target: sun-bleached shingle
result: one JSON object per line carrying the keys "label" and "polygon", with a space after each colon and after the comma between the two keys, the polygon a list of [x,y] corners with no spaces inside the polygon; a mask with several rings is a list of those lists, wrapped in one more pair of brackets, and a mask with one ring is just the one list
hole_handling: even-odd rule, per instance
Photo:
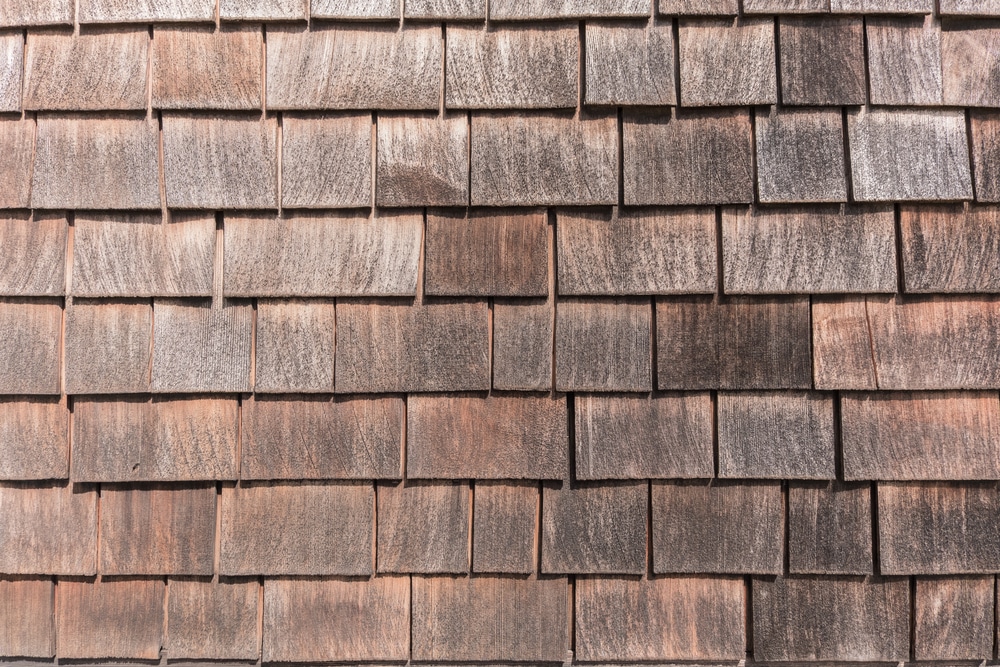
{"label": "sun-bleached shingle", "polygon": [[65,317],[65,336],[64,347],[66,392],[72,394],[134,393],[148,391],[153,316],[151,304],[147,302],[94,302],[77,301],[67,307]]}
{"label": "sun-bleached shingle", "polygon": [[645,0],[490,0],[490,19],[495,21],[564,18],[582,18],[596,16],[613,16],[617,17],[648,16],[650,12],[649,3]]}
{"label": "sun-bleached shingle", "polygon": [[24,38],[20,32],[1,32],[0,37],[0,112],[16,112],[21,110],[21,99],[23,60]]}
{"label": "sun-bleached shingle", "polygon": [[286,208],[346,208],[370,206],[372,199],[372,117],[370,113],[342,114],[330,116],[301,118],[285,113],[282,122],[282,206]]}
{"label": "sun-bleached shingle", "polygon": [[3,482],[0,486],[0,515],[5,518],[0,524],[0,568],[6,575],[39,574],[74,576],[93,576],[97,571],[98,528],[98,499],[96,489],[65,483]]}
{"label": "sun-bleached shingle", "polygon": [[943,102],[947,105],[974,107],[1000,107],[1000,95],[997,91],[1000,86],[1000,30],[992,26],[978,26],[974,29],[948,29],[941,32],[941,57],[943,85]]}
{"label": "sun-bleached shingle", "polygon": [[9,299],[0,299],[0,394],[60,394],[60,345],[63,311],[61,305],[54,299],[39,300]]}
{"label": "sun-bleached shingle", "polygon": [[67,233],[67,221],[65,215],[36,213],[33,219],[25,213],[0,213],[0,294],[7,296],[39,296],[62,295],[65,285],[65,260]]}
{"label": "sun-bleached shingle", "polygon": [[34,0],[0,0],[0,27],[19,27],[49,25],[69,25],[73,23],[74,17],[74,0],[51,0],[44,2],[38,2]]}
{"label": "sun-bleached shingle", "polygon": [[729,21],[684,19],[679,23],[679,47],[680,103],[684,106],[738,106],[772,104],[777,102],[775,43],[773,19],[748,19],[733,22]]}
{"label": "sun-bleached shingle", "polygon": [[873,17],[866,20],[868,66],[872,104],[887,105],[939,105],[943,102],[942,63],[942,34],[940,24],[931,17],[924,19],[877,18]]}
{"label": "sun-bleached shingle", "polygon": [[69,457],[69,411],[65,403],[54,396],[29,398],[21,397],[0,399],[0,448],[5,453],[0,462],[0,480],[24,480],[65,479],[68,473]]}
{"label": "sun-bleached shingle", "polygon": [[34,157],[36,125],[34,119],[0,119],[0,145],[4,145],[4,151],[0,152],[0,179],[5,185],[0,191],[0,208],[29,208]]}
{"label": "sun-bleached shingle", "polygon": [[211,22],[215,20],[216,0],[78,0],[78,20],[82,23],[128,23],[171,22]]}
{"label": "sun-bleached shingle", "polygon": [[657,23],[653,24],[587,21],[585,31],[585,89],[584,102],[589,105],[672,105],[678,103],[674,71],[674,41],[671,23]]}
{"label": "sun-bleached shingle", "polygon": [[382,207],[465,206],[469,200],[469,126],[467,114],[462,113],[443,116],[409,116],[382,114],[377,115],[376,177],[375,204]]}
{"label": "sun-bleached shingle", "polygon": [[400,4],[397,0],[311,0],[310,14],[312,18],[327,19],[372,20],[379,20],[398,19]]}
{"label": "sun-bleached shingle", "polygon": [[310,0],[219,0],[219,13],[221,21],[252,21],[257,20],[266,21],[307,20],[309,13]]}

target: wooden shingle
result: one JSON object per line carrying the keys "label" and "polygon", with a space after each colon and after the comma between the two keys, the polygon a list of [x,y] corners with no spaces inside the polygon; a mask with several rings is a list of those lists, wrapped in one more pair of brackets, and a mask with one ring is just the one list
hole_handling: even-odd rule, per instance
{"label": "wooden shingle", "polygon": [[216,491],[214,485],[183,486],[165,485],[134,487],[103,485],[101,491],[100,522],[100,572],[104,575],[211,575],[213,570],[216,517]]}
{"label": "wooden shingle", "polygon": [[943,102],[947,105],[979,107],[991,107],[1000,106],[1000,93],[996,92],[1000,83],[1000,29],[987,24],[969,29],[954,29],[944,30],[941,35],[941,61],[944,81]]}
{"label": "wooden shingle", "polygon": [[640,24],[596,21],[587,23],[585,30],[585,77],[584,103],[590,105],[672,105],[677,103],[677,96],[674,69],[674,41],[671,23]]}
{"label": "wooden shingle", "polygon": [[29,32],[25,47],[23,103],[25,110],[114,110],[145,109],[147,101],[146,75],[150,33],[144,28],[73,35],[69,33],[41,33]]}
{"label": "wooden shingle", "polygon": [[234,20],[247,21],[257,20],[268,21],[307,20],[309,12],[310,0],[219,0],[219,14],[222,21]]}
{"label": "wooden shingle", "polygon": [[915,587],[914,654],[917,660],[975,660],[990,659],[992,655],[994,630],[994,577],[932,578],[917,578]]}
{"label": "wooden shingle", "polygon": [[257,394],[253,399],[244,401],[242,411],[242,454],[240,475],[243,479],[397,479],[401,476],[402,431],[404,416],[403,400],[397,397],[352,398],[306,397],[268,397]]}
{"label": "wooden shingle", "polygon": [[69,468],[69,412],[65,404],[55,396],[31,398],[0,398],[0,450],[4,453],[0,460],[0,480],[25,480],[62,479],[67,476]]}
{"label": "wooden shingle", "polygon": [[960,293],[1000,291],[1000,208],[992,206],[964,208],[958,205],[943,206],[901,207],[900,212],[901,245],[906,292],[956,292]]}
{"label": "wooden shingle", "polygon": [[743,0],[743,12],[748,15],[759,14],[767,14],[824,13],[829,10],[830,0]]}
{"label": "wooden shingle", "polygon": [[486,0],[405,0],[404,5],[404,18],[409,19],[486,19]]}
{"label": "wooden shingle", "polygon": [[50,658],[55,657],[55,639],[53,581],[49,579],[13,579],[0,581],[0,655],[7,657]]}
{"label": "wooden shingle", "polygon": [[725,15],[736,16],[740,11],[739,0],[661,0],[657,3],[660,15]]}
{"label": "wooden shingle", "polygon": [[259,655],[258,617],[259,585],[256,581],[210,582],[194,580],[178,579],[169,581],[167,601],[167,655],[172,659],[223,660],[256,660]]}
{"label": "wooden shingle", "polygon": [[835,13],[850,13],[855,14],[859,13],[872,14],[931,14],[934,10],[934,0],[830,0],[831,11]]}
{"label": "wooden shingle", "polygon": [[652,336],[652,309],[648,300],[632,299],[610,300],[565,300],[558,302],[556,310],[555,364],[556,391],[649,391],[652,387],[651,352]]}
{"label": "wooden shingle", "polygon": [[662,577],[638,579],[584,577],[576,580],[575,657],[580,660],[611,661],[715,660],[743,660],[746,646],[744,615],[746,588],[741,579],[717,577]]}
{"label": "wooden shingle", "polygon": [[866,20],[866,29],[871,98],[871,104],[890,105],[940,105],[943,100],[940,24],[929,16],[925,19],[877,18],[871,17]]}
{"label": "wooden shingle", "polygon": [[778,19],[780,42],[781,100],[786,105],[863,105],[867,98],[865,73],[864,26],[861,17],[805,17],[783,16]]}
{"label": "wooden shingle", "polygon": [[467,482],[451,483],[406,482],[394,484],[379,484],[377,488],[377,572],[382,573],[463,573],[469,571],[469,535],[472,506],[470,488]]}
{"label": "wooden shingle", "polygon": [[477,573],[509,573],[522,574],[534,572],[536,565],[536,536],[540,493],[537,483],[523,482],[518,483],[481,481],[477,480],[474,487],[473,520],[472,570]]}
{"label": "wooden shingle", "polygon": [[165,585],[162,579],[126,579],[95,582],[59,580],[55,593],[56,655],[61,659],[125,659],[154,661],[159,659],[163,636],[163,624]]}
{"label": "wooden shingle", "polygon": [[817,297],[812,300],[813,375],[815,387],[819,389],[876,389],[876,377],[866,313],[866,301],[858,298],[836,296],[832,297]]}
{"label": "wooden shingle", "polygon": [[5,148],[0,157],[0,180],[5,183],[5,187],[0,189],[0,208],[29,208],[35,145],[35,122],[30,119],[0,119],[0,142]]}
{"label": "wooden shingle", "polygon": [[312,18],[331,19],[374,20],[399,18],[399,4],[394,0],[311,0],[310,14]]}
{"label": "wooden shingle", "polygon": [[406,206],[466,206],[469,200],[469,122],[465,113],[440,116],[408,116],[381,114],[377,116],[376,177],[375,203],[379,206],[393,207]]}
{"label": "wooden shingle", "polygon": [[1000,16],[1000,3],[996,0],[941,0],[939,9],[942,16]]}
{"label": "wooden shingle", "polygon": [[64,24],[72,24],[74,19],[74,0],[53,0],[49,2],[39,3],[32,0],[0,0],[0,26],[24,26]]}
{"label": "wooden shingle", "polygon": [[21,110],[21,99],[24,50],[24,37],[18,32],[2,32],[0,36],[0,112],[17,112]]}
{"label": "wooden shingle", "polygon": [[75,302],[66,309],[64,350],[65,364],[65,391],[70,394],[134,393],[148,391],[153,314],[149,303],[127,303]]}
{"label": "wooden shingle", "polygon": [[506,20],[518,20],[602,16],[626,17],[631,16],[647,16],[650,12],[649,3],[643,0],[492,0],[489,7],[491,20],[499,21]]}
{"label": "wooden shingle", "polygon": [[413,597],[412,656],[414,660],[481,661],[560,661],[565,659],[568,646],[568,609],[569,587],[565,578],[530,579],[503,577],[474,576],[470,577],[413,577]]}
{"label": "wooden shingle", "polygon": [[332,392],[334,381],[335,310],[332,301],[259,299],[257,309],[255,358],[255,392]]}
{"label": "wooden shingle", "polygon": [[736,21],[682,19],[679,24],[680,94],[681,104],[685,106],[739,106],[773,104],[777,103],[774,19],[747,18]]}
{"label": "wooden shingle", "polygon": [[18,482],[0,483],[0,514],[4,519],[0,524],[0,570],[6,574],[42,574],[92,576],[97,572],[98,497],[94,489],[67,484],[53,485]]}
{"label": "wooden shingle", "polygon": [[[66,216],[59,214],[44,215],[36,213],[33,219],[25,213],[0,213],[0,279],[0,294],[7,296],[35,296],[60,295],[64,292],[67,227]],[[3,143],[3,131],[0,125],[0,143]]]}
{"label": "wooden shingle", "polygon": [[58,302],[47,300],[26,301],[22,299],[0,299],[0,394],[60,394],[60,343],[63,311]]}
{"label": "wooden shingle", "polygon": [[763,203],[846,201],[847,195],[842,124],[842,115],[838,109],[790,109],[779,112],[771,108],[756,114],[756,150],[759,200]]}
{"label": "wooden shingle", "polygon": [[331,207],[360,207],[370,205],[372,193],[372,118],[370,113],[359,113],[313,118],[299,118],[283,114],[282,127],[282,206],[286,208]]}
{"label": "wooden shingle", "polygon": [[789,571],[793,573],[862,575],[873,572],[871,497],[869,484],[832,481],[825,483],[791,483],[788,492],[788,531]]}
{"label": "wooden shingle", "polygon": [[216,0],[78,0],[78,20],[82,23],[129,23],[214,21]]}
{"label": "wooden shingle", "polygon": [[619,574],[643,574],[646,570],[647,516],[648,490],[646,482],[610,482],[598,484],[592,483],[570,487],[564,482],[562,488],[544,485],[542,497],[541,542],[541,571],[545,573],[567,574],[584,573]]}
{"label": "wooden shingle", "polygon": [[553,301],[545,302],[538,300],[506,300],[498,299],[494,302],[493,319],[492,383],[494,389],[530,391],[549,390],[552,386],[552,366],[553,328],[555,316]]}
{"label": "wooden shingle", "polygon": [[469,395],[411,395],[407,402],[407,478],[415,479],[562,479],[568,472],[568,417],[566,397],[507,395],[477,396]]}
{"label": "wooden shingle", "polygon": [[708,393],[693,394],[619,395],[576,395],[575,400],[575,478],[582,480],[664,478],[705,478],[713,476],[713,427],[712,404]]}
{"label": "wooden shingle", "polygon": [[[969,113],[971,124],[971,139],[970,144],[973,155],[974,168],[975,198],[981,202],[1000,202],[1000,170],[997,166],[1000,162],[1000,114],[988,111],[973,110]],[[2,135],[4,126],[0,123],[0,135]],[[0,161],[0,174],[3,170],[3,165]]]}

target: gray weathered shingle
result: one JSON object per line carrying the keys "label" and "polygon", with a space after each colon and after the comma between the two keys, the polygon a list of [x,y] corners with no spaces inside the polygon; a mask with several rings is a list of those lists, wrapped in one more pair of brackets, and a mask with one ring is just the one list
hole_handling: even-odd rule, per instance
{"label": "gray weathered shingle", "polygon": [[469,200],[469,125],[467,115],[463,113],[444,116],[406,116],[379,114],[377,118],[376,177],[375,202],[377,206],[391,207],[414,206],[466,206]]}
{"label": "gray weathered shingle", "polygon": [[865,73],[864,25],[860,17],[781,17],[777,20],[780,39],[781,100],[786,105],[863,105],[867,97]]}
{"label": "gray weathered shingle", "polygon": [[679,29],[680,87],[680,98],[682,106],[722,106],[772,104],[777,102],[774,19],[742,19],[735,22],[711,20],[681,20]]}
{"label": "gray weathered shingle", "polygon": [[16,112],[21,110],[21,102],[24,38],[19,32],[2,32],[0,36],[0,112]]}
{"label": "gray weathered shingle", "polygon": [[652,24],[595,21],[585,23],[585,87],[584,103],[590,105],[672,105],[677,103],[676,82],[674,72],[674,41],[672,27],[670,23],[656,23]]}
{"label": "gray weathered shingle", "polygon": [[866,19],[867,50],[872,104],[887,105],[939,105],[943,102],[941,46],[942,35],[939,23],[928,16],[927,19],[871,18]]}
{"label": "gray weathered shingle", "polygon": [[944,81],[943,102],[948,105],[979,107],[995,107],[1000,105],[1000,29],[988,25],[972,29],[951,29],[943,31],[941,37],[941,61]]}
{"label": "gray weathered shingle", "polygon": [[757,183],[759,199],[763,203],[846,201],[847,195],[842,124],[842,115],[838,109],[790,109],[779,112],[774,108],[760,111],[755,116],[756,132]]}
{"label": "gray weathered shingle", "polygon": [[369,206],[372,198],[372,118],[370,113],[363,113],[301,118],[285,113],[282,120],[282,206],[286,208],[343,208]]}
{"label": "gray weathered shingle", "polygon": [[0,256],[0,294],[7,296],[51,296],[63,294],[65,285],[65,257],[68,228],[66,218],[59,214],[42,215],[37,213],[33,219],[26,213],[0,214],[0,248],[4,248]]}

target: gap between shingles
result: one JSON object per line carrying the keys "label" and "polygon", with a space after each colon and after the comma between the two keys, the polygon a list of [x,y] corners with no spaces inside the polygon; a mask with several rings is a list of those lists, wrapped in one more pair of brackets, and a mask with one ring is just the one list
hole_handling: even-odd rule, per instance
{"label": "gap between shingles", "polygon": [[147,52],[146,73],[146,90],[147,112],[147,121],[151,122],[153,118],[152,96],[153,80],[153,69],[152,64],[154,44],[154,27],[151,23],[148,28]]}
{"label": "gap between shingles", "polygon": [[872,365],[872,372],[875,383],[875,389],[878,390],[880,386],[876,361],[875,345],[872,330],[872,326],[867,297],[863,297],[864,301],[865,318],[869,345],[870,357]]}
{"label": "gap between shingles", "polygon": [[474,526],[475,496],[476,490],[475,479],[468,481],[469,489],[468,534],[467,547],[467,572],[470,576],[473,571],[473,561],[474,553],[473,549],[474,543]]}
{"label": "gap between shingles", "polygon": [[558,285],[556,244],[557,240],[556,236],[557,232],[556,227],[557,222],[555,212],[551,209],[546,209],[548,227],[547,236],[549,269],[548,274],[548,302],[551,307],[551,326],[552,332],[550,340],[550,397],[555,398],[557,393],[556,378],[556,359],[557,295]]}

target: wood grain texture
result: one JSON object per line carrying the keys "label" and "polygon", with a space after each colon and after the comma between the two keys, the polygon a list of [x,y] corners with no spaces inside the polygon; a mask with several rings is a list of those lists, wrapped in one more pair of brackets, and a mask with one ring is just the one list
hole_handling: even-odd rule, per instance
{"label": "wood grain texture", "polygon": [[735,106],[776,104],[777,98],[774,20],[746,18],[735,22],[728,21],[684,19],[679,22],[680,99],[683,106]]}
{"label": "wood grain texture", "polygon": [[35,122],[30,119],[0,119],[0,142],[6,148],[0,156],[0,178],[6,185],[0,191],[0,208],[29,208],[30,202],[32,171],[34,162]]}
{"label": "wood grain texture", "polygon": [[656,483],[652,484],[652,539],[653,573],[701,573],[780,574],[783,566],[783,499],[779,482],[700,482]]}
{"label": "wood grain texture", "polygon": [[967,209],[957,205],[944,206],[900,207],[901,244],[906,292],[925,293],[954,292],[963,293],[1000,291],[1000,208],[992,206],[978,206]]}
{"label": "wood grain texture", "polygon": [[834,406],[833,396],[815,392],[784,392],[720,393],[717,400],[718,440],[718,477],[725,478],[797,479],[832,479],[836,478]]}
{"label": "wood grain texture", "polygon": [[[221,502],[221,540],[219,573],[228,576],[267,575],[283,576],[306,575],[337,575],[352,576],[372,574],[373,529],[375,506],[375,493],[371,483],[300,484],[242,484],[236,488],[223,487]],[[268,648],[265,642],[265,660],[269,660]]]}
{"label": "wood grain texture", "polygon": [[404,4],[404,18],[411,19],[486,19],[486,0],[407,0]]}
{"label": "wood grain texture", "polygon": [[745,0],[743,10],[747,14],[815,13],[823,13],[829,10],[830,0]]}
{"label": "wood grain texture", "polygon": [[219,13],[221,20],[246,21],[256,20],[269,21],[306,20],[309,13],[310,0],[219,0]]}
{"label": "wood grain texture", "polygon": [[95,582],[60,580],[56,586],[55,609],[57,656],[62,659],[113,659],[158,660],[162,643],[165,585],[163,580],[147,579],[127,579]]}
{"label": "wood grain texture", "polygon": [[394,397],[356,398],[300,397],[268,397],[257,394],[252,400],[243,401],[242,422],[242,454],[240,474],[242,479],[398,479],[401,474],[401,450],[404,407],[402,399]]}
{"label": "wood grain texture", "polygon": [[744,611],[746,594],[742,579],[714,577],[663,577],[636,579],[584,577],[576,579],[575,654],[579,660],[739,660],[745,653]]}
{"label": "wood grain texture", "polygon": [[62,323],[62,309],[57,301],[49,300],[0,299],[0,394],[60,394],[60,343]]}
{"label": "wood grain texture", "polygon": [[[971,139],[970,144],[973,155],[976,199],[981,202],[1000,202],[1000,170],[997,166],[1000,162],[1000,114],[993,112],[977,110],[969,111],[971,130]],[[0,123],[0,137],[5,127]],[[0,162],[0,174],[4,168]]]}
{"label": "wood grain texture", "polygon": [[559,0],[555,2],[551,0],[492,0],[490,4],[490,20],[513,20],[605,16],[648,16],[650,8],[645,0]]}
{"label": "wood grain texture", "polygon": [[[65,261],[67,230],[66,216],[59,214],[36,214],[32,220],[27,213],[0,214],[0,267],[0,294],[7,296],[42,296],[63,294],[65,283]],[[4,131],[0,125],[0,143]]]}
{"label": "wood grain texture", "polygon": [[646,482],[612,482],[571,486],[565,481],[561,487],[543,486],[541,530],[541,572],[563,574],[643,574],[646,570],[646,536],[648,491]]}
{"label": "wood grain texture", "polygon": [[413,577],[413,599],[412,656],[414,660],[519,661],[559,661],[565,658],[569,644],[568,599],[569,589],[565,578],[526,579],[506,577],[475,576],[471,577]]}
{"label": "wood grain texture", "polygon": [[899,661],[909,659],[909,612],[910,604],[908,583],[905,579],[780,577],[775,579],[755,578],[752,583],[753,599],[753,654],[763,660],[816,660]]}
{"label": "wood grain texture", "polygon": [[353,19],[394,19],[399,17],[399,4],[393,0],[311,0],[311,18]]}
{"label": "wood grain texture", "polygon": [[876,376],[868,326],[866,301],[862,298],[833,296],[812,298],[811,316],[812,320],[813,367],[814,384],[817,389],[876,389]]}
{"label": "wood grain texture", "polygon": [[78,482],[192,481],[234,479],[237,475],[236,454],[239,424],[239,408],[234,397],[132,397],[112,396],[74,399],[72,479]]}
{"label": "wood grain texture", "polygon": [[114,110],[145,109],[147,98],[146,74],[149,44],[149,33],[145,28],[117,30],[76,35],[66,33],[30,33],[25,45],[23,103],[25,110]]}
{"label": "wood grain texture", "polygon": [[263,662],[358,660],[362,661],[383,660],[404,661],[409,657],[410,641],[410,578],[381,576],[364,581],[330,580],[266,580],[263,613]]}
{"label": "wood grain texture", "polygon": [[615,395],[576,395],[575,400],[575,479],[584,480],[662,478],[701,478],[714,476],[713,451],[713,406],[708,392],[687,394]]}
{"label": "wood grain texture", "polygon": [[585,116],[579,119],[553,114],[497,114],[473,113],[471,132],[471,205],[476,206],[598,205],[615,204],[618,199],[618,144],[616,119],[613,115]]}
{"label": "wood grain texture", "polygon": [[871,97],[871,103],[887,105],[940,105],[943,101],[942,60],[941,48],[942,36],[940,23],[929,16],[925,18],[902,19],[896,16],[890,19],[867,18],[866,29]]}
{"label": "wood grain texture", "polygon": [[1000,530],[995,519],[1000,508],[1000,496],[994,483],[944,483],[924,482],[903,483],[887,482],[878,484],[878,533],[881,572],[888,574],[966,574],[995,572],[1000,565]]}
{"label": "wood grain texture", "polygon": [[992,656],[994,628],[994,577],[967,577],[940,579],[920,578],[916,580],[915,605],[914,653],[918,660],[988,659]]}
{"label": "wood grain texture", "polygon": [[952,29],[941,32],[941,61],[943,72],[943,102],[947,105],[978,107],[992,107],[1000,105],[1000,93],[996,92],[1000,83],[1000,29],[988,24],[970,29]]}
{"label": "wood grain texture", "polygon": [[21,482],[0,482],[0,516],[5,517],[0,526],[0,568],[5,574],[37,574],[91,576],[97,573],[97,494],[94,489],[67,484],[50,485]]}
{"label": "wood grain texture", "polygon": [[382,573],[463,573],[469,570],[469,533],[471,522],[472,501],[469,484],[465,482],[452,483],[405,482],[396,484],[379,484],[376,490],[378,523],[377,530],[377,572]]}
{"label": "wood grain texture", "polygon": [[847,197],[842,120],[839,110],[788,109],[781,112],[768,108],[755,116],[759,200],[763,203],[846,201]]}
{"label": "wood grain texture", "polygon": [[213,21],[215,17],[215,2],[211,0],[79,0],[78,19],[81,23],[104,23],[171,22]]}
{"label": "wood grain texture", "polygon": [[556,307],[555,365],[556,391],[649,391],[652,387],[651,371],[652,312],[648,301],[636,299],[618,299],[614,300],[561,300]]}
{"label": "wood grain texture", "polygon": [[488,390],[490,385],[488,315],[487,302],[469,302],[437,303],[429,305],[389,305],[341,302],[337,309],[336,391],[343,393],[457,391]]}
{"label": "wood grain texture", "polygon": [[38,122],[31,190],[31,204],[32,208],[111,209],[160,209],[158,153],[158,130],[155,120],[106,119],[43,117]]}
{"label": "wood grain texture", "polygon": [[1000,4],[995,0],[941,0],[939,9],[941,16],[1000,16]]}
{"label": "wood grain texture", "polygon": [[24,26],[62,24],[73,24],[74,8],[73,0],[54,0],[50,2],[38,3],[33,0],[0,0],[0,25],[17,27]]}
{"label": "wood grain texture", "polygon": [[934,4],[932,0],[830,0],[831,11],[835,13],[897,14],[931,14],[934,10]]}
{"label": "wood grain texture", "polygon": [[867,575],[873,572],[871,497],[869,484],[833,481],[825,483],[793,483],[788,486],[788,529],[789,571],[793,573],[820,574]]}
{"label": "wood grain texture", "polygon": [[255,358],[255,376],[254,389],[258,392],[332,392],[334,383],[335,308],[332,301],[259,299],[257,309]]}
{"label": "wood grain texture", "polygon": [[132,487],[104,485],[101,490],[100,525],[100,572],[104,575],[211,575],[213,570],[216,517],[216,493],[214,485],[183,486],[167,485]]}
{"label": "wood grain texture", "polygon": [[303,213],[279,218],[271,216],[236,217],[227,219],[226,230],[224,288],[226,294],[234,296],[402,296],[415,294],[423,228],[422,216],[412,213],[380,213],[378,217],[369,218],[366,212]]}
{"label": "wood grain texture", "polygon": [[407,477],[415,479],[562,479],[568,472],[568,449],[569,445],[567,405],[565,396],[491,395],[486,397],[470,395],[411,395],[407,402]]}
{"label": "wood grain texture", "polygon": [[436,211],[428,213],[424,241],[424,290],[427,295],[518,296],[546,296],[548,292],[548,224],[544,211],[494,210],[472,210],[462,211]]}
{"label": "wood grain texture", "polygon": [[203,28],[186,27],[182,29],[169,28],[155,29],[151,56],[152,85],[151,102],[153,108],[166,109],[260,109],[262,102],[263,34],[258,26],[227,28],[215,32],[207,26]]}
{"label": "wood grain texture", "polygon": [[0,33],[0,112],[16,112],[21,110],[22,78],[24,55],[24,38],[19,32]]}
{"label": "wood grain texture", "polygon": [[69,412],[65,404],[55,397],[23,398],[0,398],[0,450],[5,454],[0,459],[0,480],[28,480],[63,479],[67,476],[69,468]]}
{"label": "wood grain texture", "polygon": [[584,58],[585,72],[584,103],[591,105],[676,105],[677,97],[674,69],[674,38],[671,24],[658,22],[651,24],[595,21],[586,23]]}
{"label": "wood grain texture", "polygon": [[948,200],[971,199],[972,190],[964,112],[947,110],[862,110],[848,110],[848,130],[851,149],[851,166],[854,197],[859,201],[914,200]]}
{"label": "wood grain texture", "polygon": [[714,111],[675,111],[668,118],[664,112],[625,112],[623,128],[623,167],[624,201],[625,205],[710,205],[728,203],[751,203],[754,195],[750,117],[746,111],[736,110]]}
{"label": "wood grain texture", "polygon": [[284,114],[282,121],[282,164],[281,171],[282,193],[282,206],[288,208],[331,207],[363,207],[371,203],[372,177],[372,118],[370,113],[357,113],[332,116],[301,118]]}
{"label": "wood grain texture", "polygon": [[845,479],[916,480],[1000,479],[1000,403],[994,393],[966,392],[932,392],[910,393],[881,392],[877,393],[842,396],[841,411],[843,451],[843,474]]}
{"label": "wood grain texture", "polygon": [[14,579],[0,581],[0,655],[30,658],[51,658],[55,656],[55,642],[53,580],[48,579]]}
{"label": "wood grain texture", "polygon": [[560,213],[556,222],[559,294],[572,295],[612,295],[695,293],[714,293],[717,287],[716,228],[714,211],[710,209],[641,209],[615,214],[601,211]]}
{"label": "wood grain texture", "polygon": [[154,339],[151,389],[155,392],[226,392],[249,391],[250,385],[251,345],[253,311],[249,302],[228,301],[217,307],[206,303],[156,299],[154,303]]}
{"label": "wood grain texture", "polygon": [[258,611],[259,586],[257,581],[210,582],[194,580],[176,579],[168,582],[167,630],[166,653],[173,659],[224,660],[256,660],[259,656]]}
{"label": "wood grain texture", "polygon": [[867,98],[864,49],[864,25],[860,17],[805,17],[783,16],[777,20],[780,39],[779,62],[781,74],[781,97],[784,104],[795,105],[863,105]]}
{"label": "wood grain texture", "polygon": [[493,314],[493,351],[492,358],[493,388],[499,390],[521,390],[528,391],[547,390],[552,387],[552,355],[554,315],[554,302],[497,299],[494,303]]}
{"label": "wood grain texture", "polygon": [[412,116],[377,114],[376,179],[375,200],[377,205],[389,207],[410,206],[466,206],[469,200],[469,122],[466,114]]}
{"label": "wood grain texture", "polygon": [[728,15],[735,16],[740,13],[739,0],[658,0],[658,10],[661,15]]}
{"label": "wood grain texture", "polygon": [[[277,28],[268,31],[268,50],[266,70],[268,107],[272,109],[438,109],[440,102],[441,68],[443,49],[440,29],[436,26],[408,27],[400,30],[394,25],[379,26],[368,25],[358,28],[343,26],[306,32],[299,28]],[[317,5],[320,0],[313,0],[313,18],[319,18]],[[389,4],[397,15],[399,4],[394,1]],[[327,76],[317,77],[312,74],[318,71],[326,72]]]}
{"label": "wood grain texture", "polygon": [[577,103],[580,54],[579,31],[576,25],[556,25],[506,26],[498,30],[485,31],[479,26],[454,26],[448,28],[446,43],[445,105],[449,108],[518,109],[575,107]]}
{"label": "wood grain texture", "polygon": [[212,214],[172,214],[169,222],[154,214],[98,215],[82,213],[74,216],[73,264],[71,292],[78,297],[211,296],[216,242],[216,221]]}
{"label": "wood grain texture", "polygon": [[474,488],[472,570],[477,573],[501,573],[528,574],[535,570],[537,559],[535,548],[538,507],[540,502],[538,485],[533,482],[494,482],[476,480]]}
{"label": "wood grain texture", "polygon": [[149,389],[150,352],[153,323],[152,306],[148,303],[131,303],[74,302],[66,309],[64,350],[65,368],[65,392],[71,394],[94,394],[143,392]]}
{"label": "wood grain texture", "polygon": [[724,289],[727,294],[838,293],[895,292],[897,288],[895,223],[893,207],[886,205],[849,206],[843,207],[809,207],[725,209],[722,216],[722,244]]}
{"label": "wood grain texture", "polygon": [[231,209],[276,208],[278,203],[277,186],[277,122],[275,118],[258,119],[218,117],[200,117],[162,114],[163,171],[167,206],[172,208]]}

